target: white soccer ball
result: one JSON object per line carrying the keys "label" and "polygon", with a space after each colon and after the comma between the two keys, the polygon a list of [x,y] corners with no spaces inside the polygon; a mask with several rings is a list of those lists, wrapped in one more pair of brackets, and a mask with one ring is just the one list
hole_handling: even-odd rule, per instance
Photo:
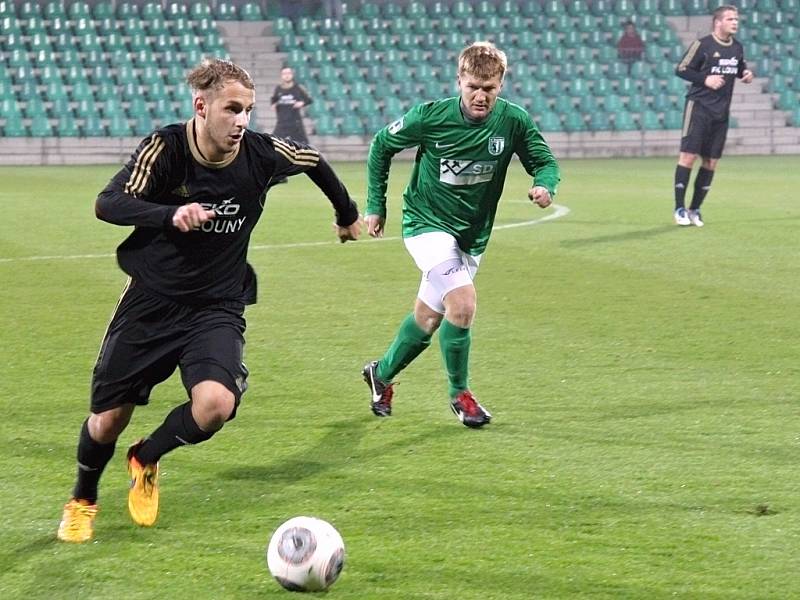
{"label": "white soccer ball", "polygon": [[337,530],[328,522],[314,517],[299,516],[288,520],[278,527],[271,538],[267,550],[267,563],[270,573],[285,588],[292,591],[321,591],[332,585],[338,577],[344,565],[345,551],[343,539]]}

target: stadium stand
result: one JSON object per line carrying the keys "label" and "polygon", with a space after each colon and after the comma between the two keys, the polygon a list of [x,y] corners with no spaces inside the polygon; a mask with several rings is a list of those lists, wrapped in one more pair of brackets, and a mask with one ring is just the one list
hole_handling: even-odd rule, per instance
{"label": "stadium stand", "polygon": [[[291,19],[276,13],[276,2],[221,0],[185,2],[128,1],[16,2],[0,0],[0,135],[4,138],[114,137],[113,147],[124,146],[116,137],[144,135],[157,125],[185,118],[192,112],[182,80],[187,69],[206,55],[229,56],[253,72],[262,101],[254,126],[270,131],[275,121],[263,99],[273,91],[281,64],[289,64],[316,101],[307,110],[317,143],[351,149],[353,157],[363,155],[368,136],[416,102],[456,93],[454,66],[458,51],[472,39],[491,39],[508,53],[510,67],[503,96],[525,107],[536,119],[556,150],[566,156],[649,153],[674,154],[686,85],[672,73],[688,43],[709,29],[710,0],[517,0],[379,2],[362,0],[347,3],[342,21],[307,13]],[[737,86],[729,150],[733,152],[800,152],[800,75],[800,0],[743,0],[740,38],[757,79],[753,86]],[[615,46],[623,21],[632,20],[646,43],[645,57],[629,69],[618,60]]]}

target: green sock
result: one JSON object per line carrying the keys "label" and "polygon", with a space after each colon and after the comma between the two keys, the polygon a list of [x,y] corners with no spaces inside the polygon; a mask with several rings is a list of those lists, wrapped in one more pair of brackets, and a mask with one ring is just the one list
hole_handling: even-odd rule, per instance
{"label": "green sock", "polygon": [[462,391],[468,389],[469,354],[471,341],[470,329],[457,326],[444,319],[439,329],[439,341],[447,373],[449,385],[449,393],[451,398],[456,396]]}
{"label": "green sock", "polygon": [[422,330],[417,323],[412,312],[402,322],[394,340],[384,356],[378,361],[377,375],[382,381],[391,382],[395,376],[407,366],[430,345],[431,335]]}

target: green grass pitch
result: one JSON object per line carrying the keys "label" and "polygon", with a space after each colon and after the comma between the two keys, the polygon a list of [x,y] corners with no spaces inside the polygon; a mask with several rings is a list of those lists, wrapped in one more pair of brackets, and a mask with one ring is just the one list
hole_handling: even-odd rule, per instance
{"label": "green grass pitch", "polygon": [[[288,597],[266,571],[264,552],[270,534],[284,519],[304,513],[328,519],[341,531],[347,546],[346,569],[327,597],[346,600],[597,598],[785,599],[800,596],[800,334],[800,206],[798,157],[727,157],[722,160],[704,211],[706,228],[679,228],[671,223],[673,159],[566,160],[556,209],[539,210],[524,199],[529,182],[520,165],[512,165],[493,237],[476,281],[480,306],[473,332],[472,388],[496,418],[485,430],[467,430],[449,412],[437,342],[399,377],[393,418],[380,420],[371,415],[360,366],[382,353],[415,298],[419,275],[398,238],[400,197],[410,166],[399,162],[392,171],[388,240],[335,244],[328,201],[302,176],[272,191],[249,256],[260,278],[260,303],[248,309],[246,361],[253,374],[237,418],[209,443],[172,452],[162,460],[162,511],[156,528],[138,529],[127,517],[124,448],[152,430],[185,395],[176,376],[155,390],[149,407],[137,410],[103,479],[95,542],[75,547],[55,541],[56,526],[74,479],[77,431],[87,411],[90,373],[103,332],[125,280],[112,254],[128,230],[95,220],[92,201],[117,167],[0,167],[0,407],[1,598],[9,599],[251,599]],[[363,164],[340,164],[340,173],[363,208],[365,177]]]}

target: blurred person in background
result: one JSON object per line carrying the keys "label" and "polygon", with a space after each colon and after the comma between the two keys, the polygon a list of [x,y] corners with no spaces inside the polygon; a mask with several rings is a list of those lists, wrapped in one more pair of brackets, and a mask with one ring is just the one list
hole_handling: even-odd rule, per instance
{"label": "blurred person in background", "polygon": [[[676,75],[692,83],[686,95],[680,151],[674,177],[674,222],[680,226],[705,226],[700,209],[710,188],[717,164],[722,155],[729,125],[730,108],[735,80],[740,79],[746,84],[752,83],[754,75],[747,67],[742,46],[734,37],[738,30],[739,14],[735,6],[725,5],[714,9],[712,16],[712,32],[691,44],[677,66]],[[693,196],[688,211],[685,206],[685,197],[693,165],[699,155],[702,161],[694,182]]]}

